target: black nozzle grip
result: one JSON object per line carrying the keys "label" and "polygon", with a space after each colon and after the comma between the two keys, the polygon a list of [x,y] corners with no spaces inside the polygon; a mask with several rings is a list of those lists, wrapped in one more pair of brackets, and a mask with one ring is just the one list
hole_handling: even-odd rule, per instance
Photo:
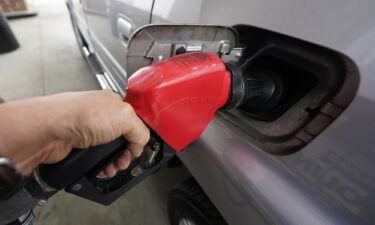
{"label": "black nozzle grip", "polygon": [[73,149],[71,153],[63,160],[57,163],[53,164],[43,164],[39,166],[39,172],[40,176],[45,183],[51,187],[60,190],[72,183],[76,180],[89,173],[96,172],[103,168],[118,157],[125,150],[127,142],[123,137],[119,137],[109,143],[101,145],[91,147],[87,149]]}

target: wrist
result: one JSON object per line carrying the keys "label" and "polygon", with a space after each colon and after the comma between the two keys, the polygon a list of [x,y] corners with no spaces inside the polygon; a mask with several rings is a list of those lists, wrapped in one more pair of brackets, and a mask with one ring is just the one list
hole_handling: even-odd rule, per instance
{"label": "wrist", "polygon": [[59,138],[59,134],[57,134],[55,126],[57,125],[55,115],[55,109],[50,106],[50,101],[44,97],[36,97],[33,98],[8,102],[0,105],[0,123],[2,127],[0,130],[0,157],[5,157],[10,159],[14,164],[18,164],[21,161],[25,160],[26,158],[37,154],[39,149],[42,149]]}

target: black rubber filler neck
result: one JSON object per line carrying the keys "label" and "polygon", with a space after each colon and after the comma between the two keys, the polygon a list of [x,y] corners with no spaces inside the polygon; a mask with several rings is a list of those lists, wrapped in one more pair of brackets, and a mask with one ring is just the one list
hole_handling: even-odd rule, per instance
{"label": "black rubber filler neck", "polygon": [[228,70],[231,75],[231,88],[227,102],[222,109],[226,110],[240,106],[249,109],[247,110],[268,109],[273,108],[279,104],[283,95],[284,90],[284,86],[281,78],[276,72],[269,70],[261,70],[249,73],[250,72],[244,72],[241,68],[234,65],[226,65]]}

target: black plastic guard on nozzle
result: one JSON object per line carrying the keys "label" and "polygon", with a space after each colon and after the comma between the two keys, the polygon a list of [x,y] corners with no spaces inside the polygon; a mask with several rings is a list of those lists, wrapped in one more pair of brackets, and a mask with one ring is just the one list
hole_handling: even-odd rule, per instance
{"label": "black plastic guard on nozzle", "polygon": [[103,168],[120,155],[126,148],[127,141],[122,137],[120,137],[109,143],[101,145],[91,147],[87,149],[73,149],[71,153],[63,160],[57,163],[53,164],[44,164],[39,166],[39,172],[40,176],[45,183],[50,186],[58,190],[63,189],[72,183],[76,180],[85,175],[91,171],[95,168]]}
{"label": "black plastic guard on nozzle", "polygon": [[156,171],[168,162],[174,155],[175,151],[162,142],[160,138],[154,135],[150,139],[149,143],[146,148],[157,142],[161,143],[161,148],[155,159],[155,163],[151,166],[147,168],[143,168],[141,173],[134,176],[131,171],[139,164],[139,158],[134,158],[127,169],[123,171],[119,171],[113,178],[100,178],[97,175],[120,155],[121,155],[126,148],[127,141],[121,137],[109,143],[88,148],[89,149],[74,149],[67,158],[55,164],[46,164],[39,166],[39,171],[40,177],[45,184],[58,190],[64,189],[68,192],[81,197],[106,205],[110,204],[134,186]]}
{"label": "black plastic guard on nozzle", "polygon": [[[112,178],[97,178],[95,175],[96,172],[83,176],[72,184],[65,188],[66,191],[75,195],[106,205],[110,204],[143,180],[160,169],[162,166],[166,165],[168,161],[172,158],[176,151],[165,144],[156,159],[156,162],[150,167],[142,169],[144,170],[139,175],[135,176],[132,175],[132,171],[139,163],[139,158],[133,160],[127,169],[123,171],[118,172],[116,176]],[[78,190],[77,185],[82,186]]]}

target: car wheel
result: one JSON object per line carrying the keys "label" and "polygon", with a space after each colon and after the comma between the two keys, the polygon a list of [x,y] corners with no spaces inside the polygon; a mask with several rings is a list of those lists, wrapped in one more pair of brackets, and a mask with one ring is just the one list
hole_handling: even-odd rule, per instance
{"label": "car wheel", "polygon": [[170,223],[172,225],[227,225],[224,219],[210,200],[198,184],[192,177],[184,182],[175,186],[170,192],[168,198],[168,211]]}

